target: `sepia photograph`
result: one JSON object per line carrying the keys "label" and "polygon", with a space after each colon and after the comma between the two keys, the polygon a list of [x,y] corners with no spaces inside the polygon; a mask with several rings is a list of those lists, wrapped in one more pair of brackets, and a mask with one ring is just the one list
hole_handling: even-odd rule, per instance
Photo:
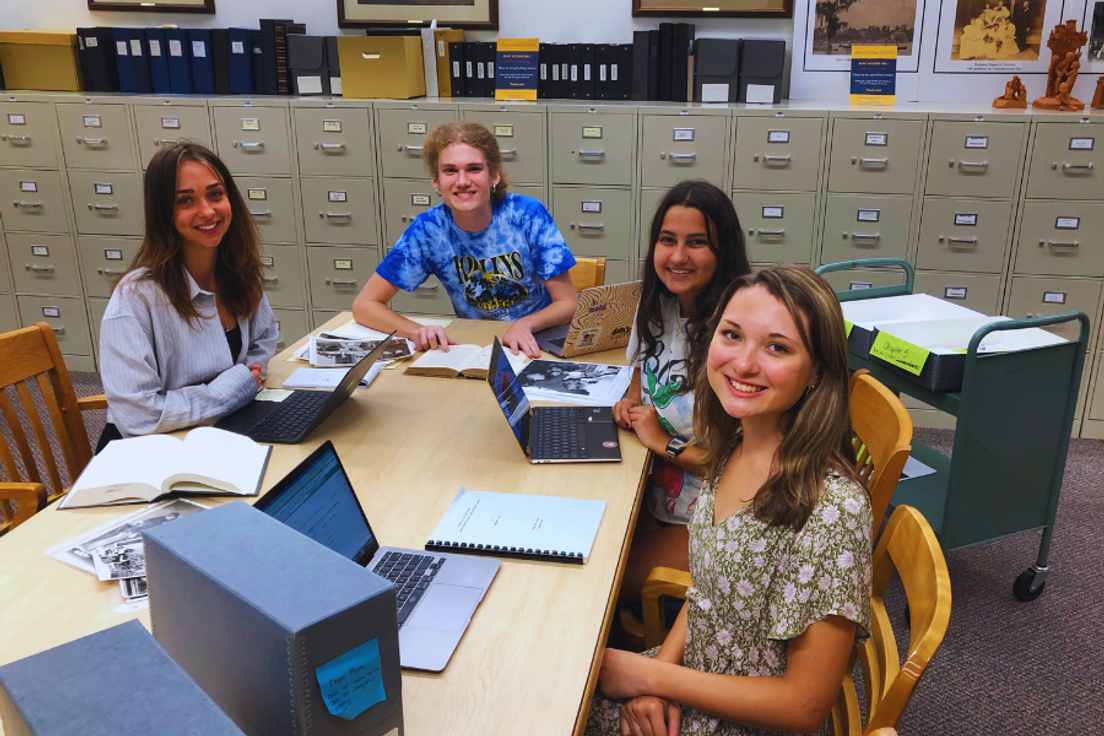
{"label": "sepia photograph", "polygon": [[1043,23],[1048,0],[959,0],[955,17],[954,34],[950,58],[954,61],[982,60],[987,61],[1032,61],[1040,59],[1040,46],[1045,46]]}
{"label": "sepia photograph", "polygon": [[812,53],[818,55],[850,55],[852,46],[885,45],[896,45],[899,57],[913,55],[917,22],[917,0],[818,0],[815,5],[815,24],[813,30]]}
{"label": "sepia photograph", "polygon": [[[1091,29],[1086,57],[1089,62],[1104,62],[1104,0],[1099,0],[1094,4],[1090,3],[1091,16]],[[1083,27],[1088,28],[1090,23],[1085,23]]]}
{"label": "sepia photograph", "polygon": [[444,27],[461,28],[472,30],[498,30],[498,0],[337,0],[338,27],[343,28],[362,28],[398,26],[408,28],[429,25],[434,19]]}

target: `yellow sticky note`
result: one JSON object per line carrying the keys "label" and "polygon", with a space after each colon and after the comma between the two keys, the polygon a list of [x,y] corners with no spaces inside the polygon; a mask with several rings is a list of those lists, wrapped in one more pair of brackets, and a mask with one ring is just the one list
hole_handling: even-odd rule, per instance
{"label": "yellow sticky note", "polygon": [[870,350],[870,354],[916,375],[920,374],[929,355],[929,351],[883,331],[879,332]]}

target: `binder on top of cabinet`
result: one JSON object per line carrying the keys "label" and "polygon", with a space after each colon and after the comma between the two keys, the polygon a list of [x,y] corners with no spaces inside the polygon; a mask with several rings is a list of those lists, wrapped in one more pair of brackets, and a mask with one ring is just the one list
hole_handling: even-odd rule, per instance
{"label": "binder on top of cabinet", "polygon": [[491,97],[495,97],[496,87],[497,44],[497,43],[493,41],[483,43],[483,49],[485,70],[485,96]]}
{"label": "binder on top of cabinet", "polygon": [[449,72],[450,92],[452,97],[466,97],[466,61],[465,57],[466,45],[464,41],[453,41],[448,43],[448,50],[450,67]]}
{"label": "binder on top of cabinet", "polygon": [[685,23],[675,23],[673,30],[672,69],[672,95],[670,99],[677,102],[686,102],[690,100],[689,87],[689,58],[691,46],[695,35],[695,25]]}
{"label": "binder on top of cabinet", "polygon": [[659,77],[658,96],[653,99],[670,102],[673,98],[673,83],[674,27],[674,23],[659,23],[658,71]]}
{"label": "binder on top of cabinet", "polygon": [[211,95],[215,94],[214,71],[212,52],[212,34],[210,29],[200,28],[193,28],[188,30],[188,35],[192,57],[193,90],[195,94],[202,94]]}
{"label": "binder on top of cabinet", "polygon": [[580,44],[580,99],[597,99],[597,49],[595,44]]}
{"label": "binder on top of cabinet", "polygon": [[145,36],[143,29],[133,28],[112,28],[112,32],[121,92],[135,94],[152,94],[150,71],[144,44]]}
{"label": "binder on top of cabinet", "polygon": [[566,93],[564,96],[571,99],[582,99],[582,90],[581,69],[583,57],[583,53],[582,44],[567,44],[567,54],[569,73],[566,79]]}
{"label": "binder on top of cabinet", "polygon": [[435,56],[437,67],[438,89],[438,96],[443,97],[459,96],[452,91],[452,81],[453,77],[450,50],[451,43],[464,41],[464,29],[445,29],[439,28],[434,31]]}
{"label": "binder on top of cabinet", "polygon": [[538,55],[538,80],[537,93],[538,99],[545,99],[549,97],[549,85],[551,78],[549,56],[550,52],[548,43],[540,43]]}
{"label": "binder on top of cabinet", "polygon": [[336,96],[341,96],[343,93],[338,45],[336,36],[325,36],[325,42],[327,69],[329,77],[330,87],[330,94]]}
{"label": "binder on top of cabinet", "polygon": [[287,35],[289,75],[292,93],[298,95],[327,95],[331,93],[325,41],[325,37],[296,34]]}
{"label": "binder on top of cabinet", "polygon": [[781,100],[781,92],[785,62],[785,40],[743,39],[740,46],[739,83],[738,102],[749,103],[778,104]]}
{"label": "binder on top of cabinet", "polygon": [[277,77],[277,94],[284,95],[292,95],[292,90],[288,64],[287,36],[291,34],[306,34],[306,24],[288,22],[282,25],[278,24],[276,30],[276,55]]}
{"label": "binder on top of cabinet", "polygon": [[480,74],[482,61],[482,42],[466,41],[464,45],[464,59],[465,79],[464,83],[465,97],[484,97],[482,75]]}
{"label": "binder on top of cabinet", "polygon": [[260,30],[249,30],[249,36],[250,60],[251,72],[252,94],[264,94],[266,67],[264,61],[264,54],[262,36]]}
{"label": "binder on top of cabinet", "polygon": [[229,64],[230,46],[228,29],[211,28],[211,54],[215,93],[219,95],[230,95],[230,73]]}
{"label": "binder on top of cabinet", "polygon": [[168,49],[168,62],[172,94],[193,94],[192,60],[191,47],[187,29],[177,28],[165,28],[164,32]]}
{"label": "binder on top of cabinet", "polygon": [[694,41],[694,102],[736,102],[738,93],[739,79],[740,39],[701,38]]}
{"label": "binder on top of cabinet", "polygon": [[253,90],[252,72],[253,56],[253,51],[250,38],[251,30],[244,28],[227,28],[229,49],[228,64],[228,72],[229,94],[252,94]]}
{"label": "binder on top of cabinet", "polygon": [[609,65],[608,72],[610,86],[611,99],[627,100],[632,99],[633,85],[633,62],[634,48],[632,44],[609,44],[608,49],[608,61]]}
{"label": "binder on top of cabinet", "polygon": [[96,92],[120,92],[118,69],[115,58],[115,49],[112,28],[77,28],[79,55],[85,90]]}
{"label": "binder on top of cabinet", "polygon": [[[286,25],[294,21],[287,19],[260,19],[259,23],[261,36],[262,60],[264,67],[263,86],[253,91],[257,94],[278,95],[277,49],[277,35],[286,36]],[[286,40],[282,40],[281,45],[285,44]]]}
{"label": "binder on top of cabinet", "polygon": [[171,94],[171,86],[164,29],[158,28],[146,28],[145,31],[152,90],[153,94]]}

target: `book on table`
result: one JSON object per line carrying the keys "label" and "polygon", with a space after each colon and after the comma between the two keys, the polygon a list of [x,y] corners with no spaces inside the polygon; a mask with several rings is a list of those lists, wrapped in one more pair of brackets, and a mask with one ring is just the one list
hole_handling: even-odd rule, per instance
{"label": "book on table", "polygon": [[[461,377],[487,380],[493,345],[483,347],[472,344],[449,345],[448,352],[438,349],[427,351],[405,370],[404,374],[444,377]],[[507,350],[507,358],[515,370],[519,370],[529,363],[529,358],[522,353],[515,356]]]}
{"label": "book on table", "polygon": [[254,496],[258,494],[271,450],[270,446],[261,445],[245,436],[210,427],[199,427],[191,431],[184,439],[162,434],[116,440],[93,458],[57,507],[63,509],[151,502],[172,494]]}

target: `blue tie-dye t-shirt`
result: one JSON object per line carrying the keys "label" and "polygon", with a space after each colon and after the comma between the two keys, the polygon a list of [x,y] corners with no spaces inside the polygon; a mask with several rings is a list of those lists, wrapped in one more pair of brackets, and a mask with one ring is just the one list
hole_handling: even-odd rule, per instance
{"label": "blue tie-dye t-shirt", "polygon": [[503,200],[494,203],[492,223],[480,233],[467,233],[455,224],[450,209],[442,203],[419,215],[404,232],[375,272],[392,284],[407,291],[413,291],[432,274],[442,282],[452,301],[457,318],[513,320],[535,313],[552,303],[544,282],[565,272],[576,263],[551,215],[540,201],[523,195],[507,194]]}

